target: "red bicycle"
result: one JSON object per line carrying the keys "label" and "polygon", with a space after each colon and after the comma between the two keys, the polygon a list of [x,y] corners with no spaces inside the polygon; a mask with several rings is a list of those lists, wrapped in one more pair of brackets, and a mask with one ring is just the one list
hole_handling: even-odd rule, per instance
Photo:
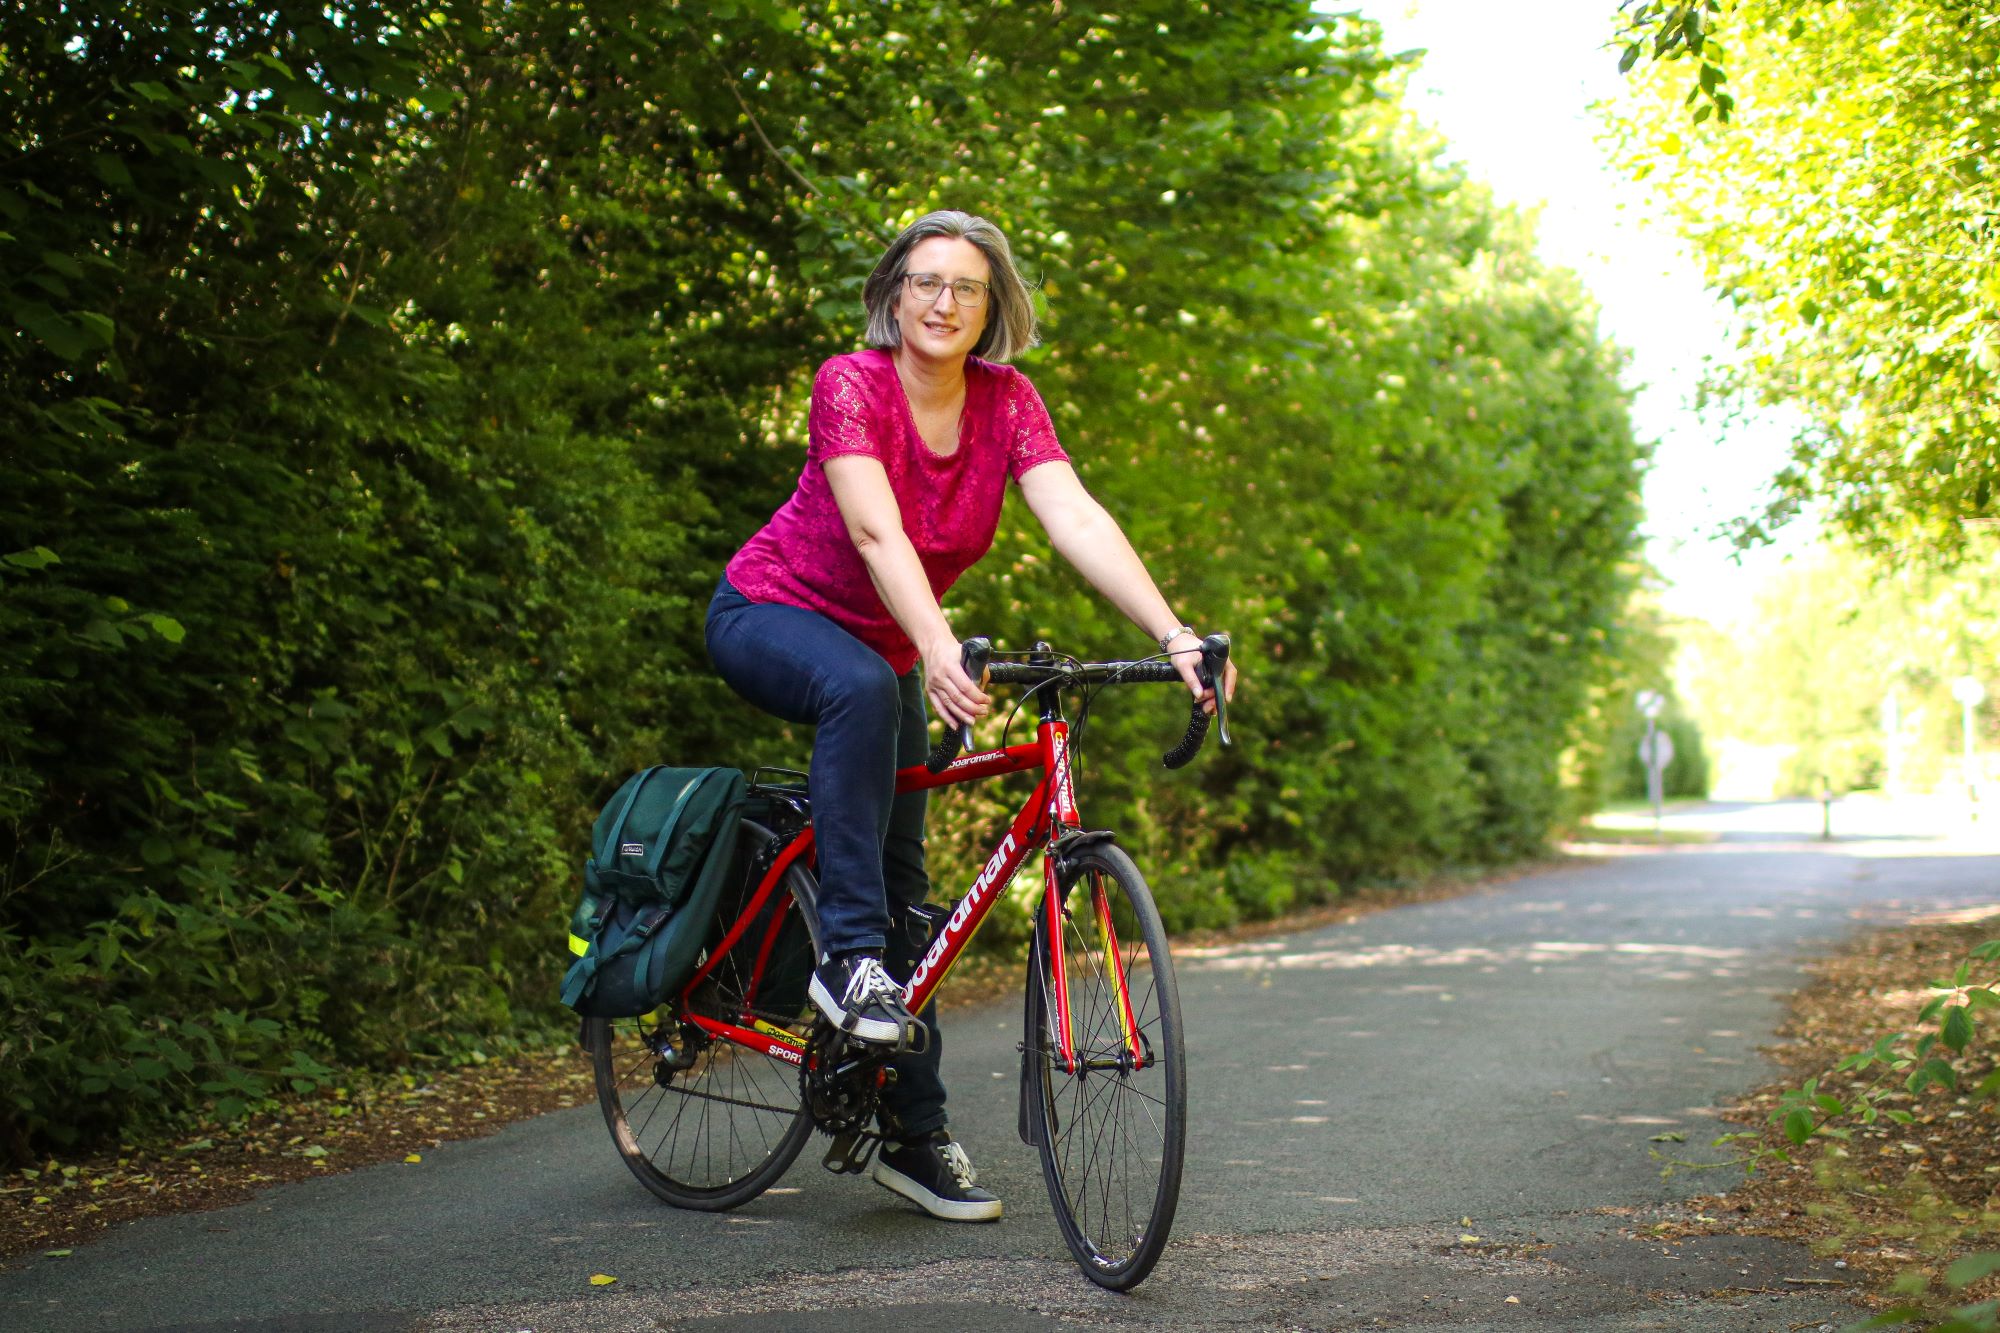
{"label": "red bicycle", "polygon": [[[986,640],[973,639],[962,649],[968,674],[987,683],[1024,685],[1041,712],[1035,741],[972,754],[970,728],[950,729],[925,764],[898,771],[899,793],[1034,771],[1038,783],[967,890],[921,953],[902,997],[910,1013],[920,1012],[1032,851],[1043,852],[1043,884],[1028,958],[1018,1131],[1039,1153],[1048,1193],[1068,1248],[1093,1283],[1128,1290],[1147,1276],[1165,1246],[1178,1199],[1185,1139],[1186,1095],[1180,1009],[1166,934],[1142,875],[1109,831],[1082,829],[1071,768],[1071,736],[1060,706],[1065,691],[1182,680],[1164,658],[1085,664],[1047,649],[996,662]],[[893,1051],[849,1040],[819,1016],[805,996],[818,948],[813,828],[802,773],[765,769],[757,773],[739,847],[749,869],[694,977],[664,1007],[642,1018],[585,1022],[601,1105],[618,1150],[641,1183],[670,1204],[703,1211],[734,1208],[776,1184],[816,1128],[833,1137],[824,1164],[838,1172],[863,1171],[880,1141],[872,1127]],[[1197,703],[1183,738],[1162,762],[1178,769],[1198,752],[1212,719]],[[1222,681],[1230,640],[1219,633],[1203,641],[1203,681]],[[1218,689],[1215,719],[1227,745],[1226,712]]]}

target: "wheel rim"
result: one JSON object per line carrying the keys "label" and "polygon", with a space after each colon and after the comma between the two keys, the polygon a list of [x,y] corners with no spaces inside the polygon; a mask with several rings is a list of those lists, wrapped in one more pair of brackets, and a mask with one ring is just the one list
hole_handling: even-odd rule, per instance
{"label": "wheel rim", "polygon": [[[1049,970],[1041,969],[1039,1110],[1050,1194],[1068,1243],[1089,1276],[1106,1285],[1129,1286],[1145,1276],[1163,1245],[1177,1196],[1183,1128],[1178,1012],[1171,1000],[1171,963],[1155,960],[1147,945],[1150,932],[1137,918],[1123,886],[1106,871],[1090,869],[1071,895],[1072,908],[1063,918],[1061,935],[1077,1072],[1066,1071],[1051,1025],[1054,1007]],[[1100,897],[1113,904],[1116,963],[1106,953],[1095,908]],[[1119,1009],[1113,967],[1124,974],[1133,1020],[1129,1027]],[[1134,1068],[1129,1033],[1135,1027],[1145,1061]]]}

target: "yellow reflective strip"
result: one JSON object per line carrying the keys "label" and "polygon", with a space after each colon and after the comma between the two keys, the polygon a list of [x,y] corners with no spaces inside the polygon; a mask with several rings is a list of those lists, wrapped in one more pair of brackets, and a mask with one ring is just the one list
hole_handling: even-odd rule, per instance
{"label": "yellow reflective strip", "polygon": [[571,932],[568,936],[569,948],[573,955],[581,956],[587,953],[589,947],[588,942]]}
{"label": "yellow reflective strip", "polygon": [[760,1019],[753,1019],[752,1026],[757,1031],[802,1048],[806,1045],[806,1038]]}

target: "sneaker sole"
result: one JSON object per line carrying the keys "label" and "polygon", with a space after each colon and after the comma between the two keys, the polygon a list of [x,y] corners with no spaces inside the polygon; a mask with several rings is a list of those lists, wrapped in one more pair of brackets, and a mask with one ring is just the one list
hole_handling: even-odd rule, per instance
{"label": "sneaker sole", "polygon": [[815,975],[808,984],[809,998],[824,1017],[838,1029],[859,1040],[881,1044],[895,1044],[901,1037],[901,1029],[894,1023],[857,1017],[847,1014]]}
{"label": "sneaker sole", "polygon": [[945,1220],[972,1222],[999,1220],[1004,1208],[1001,1201],[971,1202],[946,1199],[938,1196],[920,1183],[884,1163],[878,1162],[873,1169],[872,1178],[876,1183],[916,1204],[932,1216]]}

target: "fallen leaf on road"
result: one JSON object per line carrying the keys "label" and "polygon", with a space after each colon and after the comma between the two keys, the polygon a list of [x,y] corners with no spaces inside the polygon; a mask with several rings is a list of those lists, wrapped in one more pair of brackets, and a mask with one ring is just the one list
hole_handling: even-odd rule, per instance
{"label": "fallen leaf on road", "polygon": [[615,1283],[619,1280],[614,1276],[599,1273],[592,1275],[589,1279],[590,1284],[594,1286],[607,1286]]}
{"label": "fallen leaf on road", "polygon": [[419,1164],[422,1160],[421,1154],[411,1153],[404,1158],[405,1163],[410,1164]]}

